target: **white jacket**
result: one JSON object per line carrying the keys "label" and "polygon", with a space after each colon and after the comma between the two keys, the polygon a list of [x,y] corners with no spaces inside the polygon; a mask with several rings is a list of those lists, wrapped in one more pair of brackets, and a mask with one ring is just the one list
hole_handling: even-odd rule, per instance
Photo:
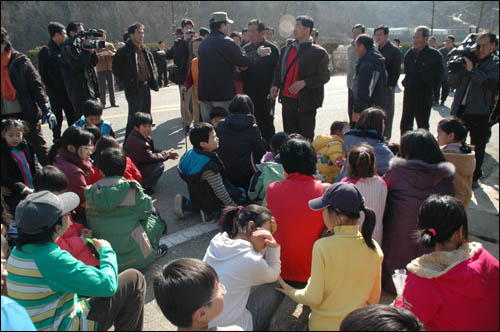
{"label": "white jacket", "polygon": [[253,330],[252,316],[246,307],[251,287],[263,284],[274,282],[279,278],[281,270],[280,253],[280,247],[276,248],[267,247],[265,255],[255,252],[251,243],[247,241],[238,239],[234,240],[229,238],[228,234],[225,232],[216,235],[211,241],[203,260],[214,268],[218,274],[219,280],[226,288],[227,293],[224,297],[224,307],[223,311],[217,318],[210,322],[209,327],[236,325],[242,327],[245,331],[249,331]]}

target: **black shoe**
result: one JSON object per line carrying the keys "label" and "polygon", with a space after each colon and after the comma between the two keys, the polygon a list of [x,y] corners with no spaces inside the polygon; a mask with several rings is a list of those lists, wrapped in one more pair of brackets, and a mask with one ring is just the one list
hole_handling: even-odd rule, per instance
{"label": "black shoe", "polygon": [[112,104],[111,107],[112,107],[116,108],[120,106],[116,104]]}
{"label": "black shoe", "polygon": [[480,183],[479,185],[478,180],[474,180],[472,184],[472,189],[476,189],[480,188]]}
{"label": "black shoe", "polygon": [[145,193],[150,196],[154,194],[156,192],[152,189],[154,188],[146,188],[144,189],[144,193]]}
{"label": "black shoe", "polygon": [[443,101],[441,101],[440,106],[444,106],[445,104],[445,102]]}
{"label": "black shoe", "polygon": [[191,128],[188,126],[187,125],[184,129],[185,134],[188,135],[190,131]]}

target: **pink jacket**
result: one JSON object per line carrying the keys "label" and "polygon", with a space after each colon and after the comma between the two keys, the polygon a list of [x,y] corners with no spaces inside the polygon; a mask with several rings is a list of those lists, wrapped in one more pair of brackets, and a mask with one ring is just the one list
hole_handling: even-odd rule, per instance
{"label": "pink jacket", "polygon": [[60,248],[69,252],[72,256],[86,264],[92,266],[96,267],[100,263],[98,259],[94,256],[89,248],[83,241],[80,237],[84,226],[75,222],[73,222],[63,235],[58,237],[55,242]]}
{"label": "pink jacket", "polygon": [[428,330],[475,330],[480,331],[499,330],[499,262],[477,242],[465,243],[457,250],[446,252],[442,251],[424,255],[412,261],[408,266],[408,275],[403,293],[403,307],[411,311],[421,320]]}

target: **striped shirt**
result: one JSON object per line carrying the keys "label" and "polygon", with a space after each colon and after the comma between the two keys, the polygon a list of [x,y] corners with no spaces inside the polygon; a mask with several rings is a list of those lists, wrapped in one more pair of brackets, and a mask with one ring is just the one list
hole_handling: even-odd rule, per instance
{"label": "striped shirt", "polygon": [[100,297],[111,297],[116,292],[118,281],[117,273],[118,269],[116,255],[111,247],[103,247],[99,250],[100,258],[100,269],[86,265],[76,259],[67,252],[61,249],[53,242],[42,244],[28,244],[23,246],[21,251],[16,247],[12,252],[7,263],[7,285],[8,295],[24,307],[28,313],[37,330],[68,331],[97,331],[97,323],[86,318],[90,310],[89,302],[84,298],[78,298],[77,294]]}

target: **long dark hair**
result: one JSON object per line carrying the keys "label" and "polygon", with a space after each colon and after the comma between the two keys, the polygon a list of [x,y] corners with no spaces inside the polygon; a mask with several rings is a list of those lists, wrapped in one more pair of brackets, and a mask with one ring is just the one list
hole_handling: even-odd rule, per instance
{"label": "long dark hair", "polygon": [[61,148],[66,149],[68,145],[73,145],[78,151],[79,147],[87,145],[90,142],[94,142],[94,135],[86,129],[79,127],[68,127],[63,134],[60,140],[58,140],[54,143],[50,149],[48,156],[49,163],[52,164],[54,163],[57,153],[58,149]]}
{"label": "long dark hair", "polygon": [[461,146],[460,151],[465,154],[471,153],[472,149],[466,145],[465,140],[467,136],[468,131],[463,124],[458,118],[454,117],[449,117],[441,120],[438,124],[439,128],[447,134],[453,133],[455,137],[455,142],[461,142]]}
{"label": "long dark hair", "polygon": [[404,159],[411,160],[419,160],[431,164],[437,164],[445,161],[445,158],[434,136],[427,130],[421,128],[414,131],[410,131],[404,134],[401,138],[401,154]]}
{"label": "long dark hair", "polygon": [[256,204],[252,204],[243,208],[241,207],[229,207],[224,210],[223,223],[223,231],[227,232],[231,239],[235,237],[238,234],[239,230],[244,230],[247,226],[250,221],[254,221],[255,225],[258,227],[260,227],[273,216],[271,211],[265,207]]}
{"label": "long dark hair", "polygon": [[37,234],[27,234],[20,231],[19,236],[16,242],[16,247],[19,251],[23,251],[22,246],[29,244],[42,244],[49,243],[54,241],[54,236],[56,225],[62,226],[62,216],[54,225]]}
{"label": "long dark hair", "polygon": [[229,111],[230,113],[234,113],[249,114],[254,115],[254,104],[249,96],[244,94],[237,94],[232,100],[229,105]]}
{"label": "long dark hair", "polygon": [[[361,233],[366,244],[371,250],[376,250],[375,244],[372,239],[372,235],[376,224],[376,216],[375,212],[371,209],[367,208],[363,205],[360,211],[363,211],[365,215],[365,219],[361,228]],[[350,219],[354,220],[358,220],[360,217],[360,212],[353,212],[343,211],[342,209],[329,206],[328,208],[329,214],[334,212],[339,215],[343,215]]]}
{"label": "long dark hair", "polygon": [[361,143],[360,145],[356,146],[349,152],[348,159],[348,172],[349,176],[357,178],[364,178],[373,177],[376,173],[375,159],[375,155],[372,147],[365,143]]}

